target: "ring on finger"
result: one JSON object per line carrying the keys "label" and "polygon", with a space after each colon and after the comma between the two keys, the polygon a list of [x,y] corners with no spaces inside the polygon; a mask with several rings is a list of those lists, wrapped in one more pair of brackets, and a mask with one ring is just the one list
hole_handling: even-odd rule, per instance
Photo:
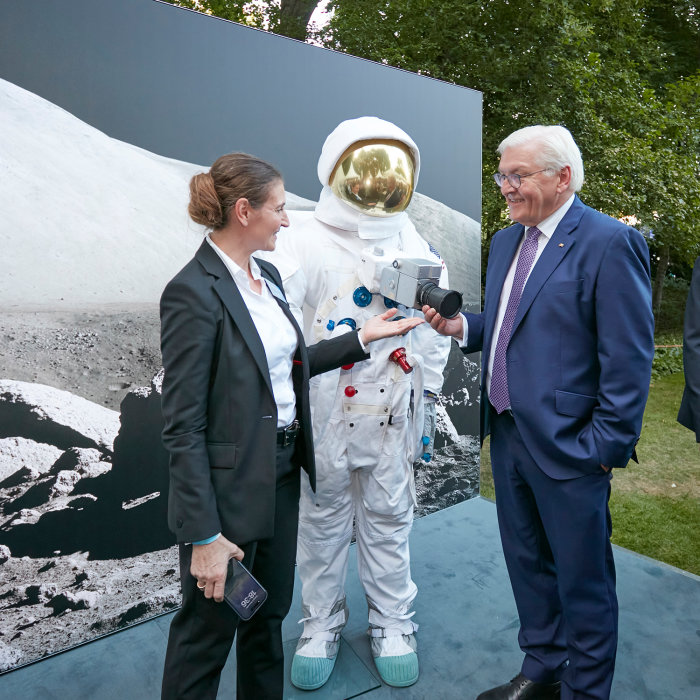
{"label": "ring on finger", "polygon": [[197,588],[200,590],[205,590],[206,586],[206,584],[202,585],[199,584],[201,583],[197,583]]}

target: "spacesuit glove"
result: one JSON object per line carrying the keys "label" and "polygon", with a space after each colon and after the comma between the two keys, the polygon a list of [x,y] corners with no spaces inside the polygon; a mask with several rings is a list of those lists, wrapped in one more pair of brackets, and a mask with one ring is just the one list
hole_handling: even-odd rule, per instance
{"label": "spacesuit glove", "polygon": [[432,392],[425,389],[423,393],[424,413],[423,435],[422,439],[423,445],[423,451],[422,460],[427,463],[432,459],[434,448],[434,439],[436,427],[436,395]]}

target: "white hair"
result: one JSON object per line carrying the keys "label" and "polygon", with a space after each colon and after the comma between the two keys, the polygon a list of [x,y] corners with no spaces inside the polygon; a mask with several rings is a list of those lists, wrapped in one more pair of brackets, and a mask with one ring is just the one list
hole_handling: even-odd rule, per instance
{"label": "white hair", "polygon": [[510,134],[499,145],[497,151],[501,156],[507,148],[533,143],[537,143],[541,146],[536,157],[538,164],[544,168],[551,169],[558,172],[567,165],[571,168],[571,177],[570,190],[577,192],[581,189],[584,179],[584,169],[580,151],[568,129],[559,125],[546,126],[542,125],[535,125],[522,128]]}

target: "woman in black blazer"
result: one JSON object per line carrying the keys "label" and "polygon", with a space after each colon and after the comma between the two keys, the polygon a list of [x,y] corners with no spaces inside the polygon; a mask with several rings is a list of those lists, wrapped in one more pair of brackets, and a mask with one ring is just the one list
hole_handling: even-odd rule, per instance
{"label": "woman in black blazer", "polygon": [[[368,358],[365,346],[373,340],[407,332],[421,321],[413,318],[390,322],[394,309],[372,319],[363,328],[307,348],[300,330],[286,302],[279,273],[273,265],[251,256],[257,250],[273,250],[280,226],[288,226],[282,177],[273,166],[252,156],[236,153],[218,158],[209,171],[191,178],[189,216],[212,231],[192,259],[168,284],[161,298],[161,348],[165,373],[162,402],[165,424],[163,439],[170,456],[169,524],[179,543],[183,605],[171,622],[162,689],[162,698],[216,698],[220,674],[236,634],[238,700],[282,698],[283,688],[283,659],[281,624],[289,609],[293,590],[299,494],[299,468],[306,469],[313,485],[315,470],[308,393],[309,376]],[[268,591],[268,599],[251,619],[243,622],[228,606],[222,604],[228,560],[240,559]]]}

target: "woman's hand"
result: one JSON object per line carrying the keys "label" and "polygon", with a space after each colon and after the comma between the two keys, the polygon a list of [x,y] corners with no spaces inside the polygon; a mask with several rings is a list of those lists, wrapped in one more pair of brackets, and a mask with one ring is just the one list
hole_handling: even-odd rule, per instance
{"label": "woman's hand", "polygon": [[190,572],[197,581],[197,587],[202,591],[206,598],[213,598],[217,602],[222,602],[229,559],[234,558],[239,561],[243,559],[244,551],[221,535],[217,539],[208,544],[198,545],[193,545],[192,558]]}
{"label": "woman's hand", "polygon": [[398,335],[404,335],[417,326],[424,323],[424,319],[417,317],[406,318],[395,321],[389,320],[397,313],[397,309],[390,309],[385,312],[369,319],[364,325],[360,331],[360,338],[363,344],[365,345],[375,340]]}

